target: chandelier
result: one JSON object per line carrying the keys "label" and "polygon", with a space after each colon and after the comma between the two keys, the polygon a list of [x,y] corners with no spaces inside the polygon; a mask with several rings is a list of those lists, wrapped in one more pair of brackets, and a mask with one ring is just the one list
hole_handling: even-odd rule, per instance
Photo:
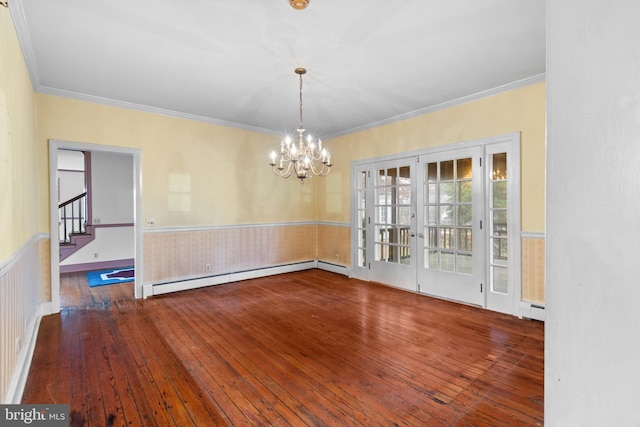
{"label": "chandelier", "polygon": [[299,127],[297,131],[299,134],[297,143],[288,136],[281,141],[279,151],[272,151],[270,165],[274,173],[280,177],[287,178],[293,174],[303,183],[305,179],[310,177],[310,174],[321,176],[327,175],[332,167],[330,154],[326,149],[322,147],[322,142],[319,138],[316,146],[311,135],[304,137],[302,99],[302,75],[306,73],[306,69],[302,68],[296,68],[295,73],[299,75],[300,83],[300,88],[299,97],[300,101],[299,116]]}

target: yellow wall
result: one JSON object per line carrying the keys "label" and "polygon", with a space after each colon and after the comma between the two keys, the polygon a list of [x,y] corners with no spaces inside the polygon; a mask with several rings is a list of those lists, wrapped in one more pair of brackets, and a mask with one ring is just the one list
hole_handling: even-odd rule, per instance
{"label": "yellow wall", "polygon": [[0,7],[0,262],[8,257],[38,232],[38,207],[34,136],[35,122],[33,100],[34,94],[27,70],[9,12],[6,8]]}
{"label": "yellow wall", "polygon": [[[331,262],[350,264],[350,230],[343,225],[350,223],[350,166],[353,161],[521,131],[522,230],[529,233],[544,232],[545,134],[545,83],[540,83],[431,113],[326,141],[336,165],[329,176],[310,180],[303,185],[292,179],[284,180],[271,174],[268,164],[268,153],[280,142],[277,136],[42,94],[36,95],[40,206],[48,206],[48,140],[53,139],[142,149],[142,219],[154,217],[157,228],[223,226],[230,230],[243,225],[276,224],[268,229],[260,229],[264,236],[276,235],[278,223],[306,222],[303,229],[311,231],[313,221],[321,221],[315,252],[316,258]],[[291,254],[277,262],[295,262],[300,256],[294,250],[296,242],[269,238],[248,242],[237,242],[227,248],[230,252],[239,251],[262,260],[272,259],[273,251]],[[145,233],[145,283],[160,282],[168,278],[157,274],[167,268],[161,258],[148,256],[156,247],[172,247],[170,233],[154,236]],[[218,265],[218,258],[206,250],[191,267],[169,274],[174,279],[193,277],[204,274],[204,264]],[[219,233],[191,230],[184,240],[184,251],[198,250],[203,244],[216,246]],[[40,209],[40,228],[48,231],[48,209]],[[534,263],[528,266],[533,279],[540,277],[541,265]],[[528,286],[535,292],[544,285],[535,279]],[[202,235],[215,236],[203,243]],[[225,264],[220,271],[234,267]]]}
{"label": "yellow wall", "polygon": [[[48,207],[48,140],[52,139],[141,149],[142,175],[142,219],[152,217],[156,219],[156,227],[167,227],[251,224],[308,221],[316,219],[312,185],[301,185],[295,180],[284,180],[272,174],[268,165],[270,151],[280,142],[276,136],[144,112],[86,102],[53,96],[38,94],[36,98],[38,117],[38,148],[40,175],[41,204]],[[49,230],[49,212],[43,208],[40,212],[40,228]]]}
{"label": "yellow wall", "polygon": [[544,233],[546,100],[544,82],[409,119],[328,140],[325,145],[331,149],[334,167],[327,180],[319,180],[318,217],[320,221],[350,222],[350,165],[352,161],[376,157],[515,132],[521,132],[521,199],[522,231]]}
{"label": "yellow wall", "polygon": [[22,367],[21,361],[27,360],[27,344],[38,316],[39,304],[43,296],[39,294],[41,279],[42,255],[41,241],[38,231],[38,209],[34,100],[34,93],[8,8],[0,7],[0,327],[0,403],[16,403],[20,396],[16,396],[17,375]]}

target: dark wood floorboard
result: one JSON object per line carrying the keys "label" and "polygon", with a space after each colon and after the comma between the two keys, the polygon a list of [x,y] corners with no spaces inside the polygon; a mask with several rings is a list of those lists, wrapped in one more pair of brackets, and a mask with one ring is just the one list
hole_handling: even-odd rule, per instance
{"label": "dark wood floorboard", "polygon": [[[103,286],[99,293],[76,292],[61,313],[43,318],[24,395],[23,403],[70,403],[73,425],[102,426],[420,426],[534,426],[543,424],[543,324],[427,297],[318,270],[310,270],[166,295],[135,301],[132,289],[118,285]],[[80,290],[84,278],[79,273],[66,278]]]}

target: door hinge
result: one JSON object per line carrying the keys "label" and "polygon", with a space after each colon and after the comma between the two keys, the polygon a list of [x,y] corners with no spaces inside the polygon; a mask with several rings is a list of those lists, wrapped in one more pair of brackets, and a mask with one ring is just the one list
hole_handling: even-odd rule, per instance
{"label": "door hinge", "polygon": [[367,171],[367,178],[370,178],[370,171]]}
{"label": "door hinge", "polygon": [[371,265],[369,261],[368,266],[369,271],[371,269]]}
{"label": "door hinge", "polygon": [[420,285],[418,282],[417,289],[418,293],[420,293]]}
{"label": "door hinge", "polygon": [[482,168],[482,157],[479,158],[480,165]]}
{"label": "door hinge", "polygon": [[368,224],[370,224],[370,217],[368,217]]}
{"label": "door hinge", "polygon": [[483,290],[483,283],[481,283],[480,286],[480,291],[482,294]]}
{"label": "door hinge", "polygon": [[483,222],[484,221],[480,220],[480,228],[482,231],[483,227]]}

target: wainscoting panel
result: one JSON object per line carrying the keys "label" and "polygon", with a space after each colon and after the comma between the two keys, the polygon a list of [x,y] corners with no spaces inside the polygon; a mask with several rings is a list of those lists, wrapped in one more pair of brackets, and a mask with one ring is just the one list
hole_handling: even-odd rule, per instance
{"label": "wainscoting panel", "polygon": [[350,242],[351,236],[351,229],[349,224],[318,223],[317,228],[317,260],[330,263],[351,266],[351,246]]}
{"label": "wainscoting panel", "polygon": [[545,240],[544,235],[527,235],[522,237],[522,300],[534,304],[545,305],[545,283],[544,279],[545,273],[544,264],[545,266]]}
{"label": "wainscoting panel", "polygon": [[[306,224],[285,224],[187,229],[146,230],[143,234],[144,256],[144,284],[163,283],[201,277],[213,276],[258,269],[316,259],[316,224],[312,223]],[[207,263],[211,268],[207,271]]]}
{"label": "wainscoting panel", "polygon": [[37,333],[37,322],[39,318],[41,251],[42,243],[38,237],[34,237],[16,252],[4,263],[0,265],[0,403],[15,403],[20,399],[30,360],[29,345],[31,341],[35,342],[34,333]]}

